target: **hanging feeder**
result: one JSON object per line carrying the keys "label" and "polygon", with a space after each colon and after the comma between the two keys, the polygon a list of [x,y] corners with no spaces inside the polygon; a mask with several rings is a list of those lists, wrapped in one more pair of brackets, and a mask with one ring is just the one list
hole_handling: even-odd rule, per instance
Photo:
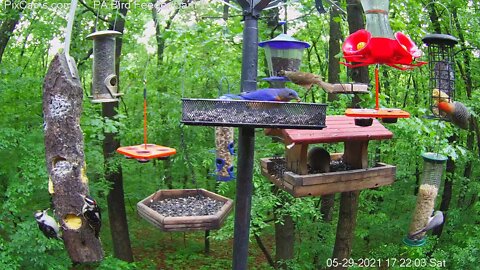
{"label": "hanging feeder", "polygon": [[144,99],[143,114],[143,129],[144,143],[139,145],[121,147],[116,150],[119,153],[123,155],[127,158],[135,159],[140,162],[147,162],[150,160],[155,158],[162,159],[168,158],[170,156],[176,154],[176,149],[164,146],[153,144],[147,144],[147,98],[146,75],[145,71],[143,81],[144,85],[143,94]]}
{"label": "hanging feeder", "polygon": [[215,127],[216,158],[216,177],[217,181],[230,181],[235,179],[234,170],[233,160],[234,154],[234,127]]}
{"label": "hanging feeder", "polygon": [[388,16],[389,0],[360,0],[366,16],[366,29],[359,30],[347,37],[342,47],[343,55],[347,62],[343,64],[351,68],[376,64],[384,64],[402,70],[406,70],[426,64],[426,62],[416,62],[415,60],[422,56],[422,52],[409,37],[400,32],[393,33],[389,23]]}
{"label": "hanging feeder", "polygon": [[360,126],[368,126],[372,122],[367,118],[382,118],[385,123],[395,123],[398,118],[409,118],[409,113],[397,108],[379,108],[379,65],[382,64],[401,70],[409,70],[427,63],[415,60],[422,56],[422,52],[409,37],[399,31],[394,34],[390,26],[388,18],[389,0],[360,0],[366,16],[366,29],[362,29],[355,32],[347,37],[342,47],[343,55],[347,63],[341,63],[350,68],[353,68],[375,64],[375,100],[376,102],[375,109],[347,109],[344,115],[352,117],[360,117],[356,120],[356,124]]}
{"label": "hanging feeder", "polygon": [[233,207],[233,201],[227,198],[203,189],[175,189],[173,190],[160,190],[141,201],[137,205],[137,210],[140,216],[161,230],[169,232],[178,231],[211,230],[220,228]]}
{"label": "hanging feeder", "polygon": [[424,165],[422,179],[418,191],[416,205],[411,224],[410,224],[408,236],[404,238],[404,243],[410,246],[420,246],[424,245],[426,241],[425,232],[412,236],[416,232],[420,230],[426,226],[433,212],[437,195],[440,188],[442,175],[444,167],[447,157],[436,153],[424,153],[422,156],[424,160]]}
{"label": "hanging feeder", "polygon": [[439,112],[438,105],[439,102],[444,102],[453,103],[455,96],[455,71],[454,46],[459,42],[456,38],[450,35],[444,34],[428,34],[421,40],[427,45],[428,58],[430,77],[429,83],[431,91],[430,100],[430,108],[433,114],[433,118],[446,119],[446,115]]}
{"label": "hanging feeder", "polygon": [[273,81],[278,80],[274,78],[279,76],[278,72],[282,71],[297,71],[299,70],[304,49],[305,49],[311,46],[306,42],[300,41],[286,34],[281,34],[276,37],[270,40],[259,43],[259,46],[264,48],[268,67],[270,75]]}
{"label": "hanging feeder", "polygon": [[94,40],[93,48],[93,73],[91,93],[92,103],[100,103],[117,102],[122,93],[118,93],[118,81],[115,69],[115,41],[116,37],[123,34],[117,31],[107,30],[105,31],[96,31],[86,37]]}

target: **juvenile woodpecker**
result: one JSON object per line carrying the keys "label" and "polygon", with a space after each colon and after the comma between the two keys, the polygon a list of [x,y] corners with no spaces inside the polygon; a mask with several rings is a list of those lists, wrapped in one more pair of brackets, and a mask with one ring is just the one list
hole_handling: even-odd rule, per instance
{"label": "juvenile woodpecker", "polygon": [[85,219],[94,232],[96,238],[97,236],[98,239],[101,226],[101,212],[100,208],[97,203],[91,196],[87,195],[80,195],[82,196],[84,200],[84,204],[82,208],[82,214]]}
{"label": "juvenile woodpecker", "polygon": [[451,103],[447,102],[439,102],[438,105],[439,110],[445,112],[452,123],[463,129],[468,129],[471,116],[471,115],[466,106],[463,104],[459,102],[455,102]]}
{"label": "juvenile woodpecker", "polygon": [[412,238],[424,232],[426,232],[435,228],[441,225],[444,221],[444,217],[443,212],[439,211],[435,211],[433,216],[429,218],[429,220],[426,226],[423,228],[411,234],[410,233],[410,238]]}
{"label": "juvenile woodpecker", "polygon": [[45,210],[41,211],[37,211],[34,215],[34,216],[39,227],[39,228],[46,237],[51,238],[56,238],[61,239],[60,235],[59,234],[59,227],[57,223],[54,218],[47,214],[48,209]]}

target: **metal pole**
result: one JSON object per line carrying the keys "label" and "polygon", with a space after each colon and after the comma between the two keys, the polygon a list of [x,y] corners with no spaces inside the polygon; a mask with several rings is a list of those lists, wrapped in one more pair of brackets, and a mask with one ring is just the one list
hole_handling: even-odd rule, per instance
{"label": "metal pole", "polygon": [[257,80],[258,53],[258,18],[252,15],[246,15],[244,21],[243,41],[242,62],[241,85],[241,91],[246,92],[255,91],[257,84],[256,78]]}
{"label": "metal pole", "polygon": [[252,180],[253,176],[254,141],[254,128],[239,128],[239,140],[238,167],[238,173],[236,190],[234,235],[233,250],[233,260],[232,269],[237,270],[246,270],[248,257],[249,234],[251,207],[251,201],[253,186]]}
{"label": "metal pole", "polygon": [[[248,258],[249,233],[251,209],[251,202],[253,186],[252,180],[253,176],[254,144],[255,137],[254,128],[244,127],[239,129],[238,177],[237,176],[235,215],[234,234],[232,270],[246,270]],[[258,60],[258,19],[252,15],[245,15],[243,40],[243,54],[241,82],[241,91],[256,91],[257,64]]]}

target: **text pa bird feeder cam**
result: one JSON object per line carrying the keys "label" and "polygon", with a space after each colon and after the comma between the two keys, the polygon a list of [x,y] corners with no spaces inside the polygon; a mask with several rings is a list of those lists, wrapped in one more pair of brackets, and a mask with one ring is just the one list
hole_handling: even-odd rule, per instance
{"label": "text pa bird feeder cam", "polygon": [[403,240],[406,245],[411,246],[421,246],[425,244],[426,240],[425,234],[429,230],[443,223],[443,213],[434,213],[435,201],[441,185],[441,181],[444,167],[447,157],[436,153],[424,153],[422,156],[424,160],[424,164],[421,185],[419,186],[416,205],[410,226],[408,235]]}
{"label": "text pa bird feeder cam", "polygon": [[459,42],[456,38],[447,34],[427,34],[422,40],[427,46],[430,79],[429,83],[430,87],[430,108],[433,114],[432,118],[446,119],[447,115],[442,113],[438,106],[440,102],[453,103],[455,96],[455,71],[454,46]]}
{"label": "text pa bird feeder cam", "polygon": [[311,46],[306,42],[300,41],[286,34],[281,34],[276,37],[270,40],[259,43],[259,46],[264,48],[268,67],[270,76],[274,78],[279,76],[279,71],[297,71],[299,70],[304,50]]}
{"label": "text pa bird feeder cam", "polygon": [[115,50],[116,36],[123,35],[119,32],[110,30],[98,31],[86,36],[93,40],[93,58],[94,56],[93,65],[91,97],[93,103],[100,103],[117,102],[119,97],[123,94],[118,93],[118,81],[115,69]]}

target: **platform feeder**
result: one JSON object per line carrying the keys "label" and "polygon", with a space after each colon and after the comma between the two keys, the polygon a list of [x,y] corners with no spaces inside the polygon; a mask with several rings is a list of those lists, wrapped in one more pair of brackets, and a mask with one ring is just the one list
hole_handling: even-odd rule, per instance
{"label": "platform feeder", "polygon": [[435,153],[428,152],[423,154],[422,155],[424,162],[423,172],[420,186],[418,190],[416,206],[410,226],[408,235],[404,239],[404,243],[410,246],[423,246],[426,242],[425,232],[416,235],[412,235],[426,226],[434,210],[435,202],[441,183],[442,175],[447,158],[445,156]]}
{"label": "platform feeder", "polygon": [[87,38],[92,39],[94,43],[93,46],[93,66],[91,96],[93,103],[100,103],[117,102],[119,97],[123,94],[118,93],[118,79],[115,70],[115,54],[116,48],[115,43],[116,36],[123,35],[119,31],[107,30],[105,31],[97,31],[87,36]]}
{"label": "platform feeder", "polygon": [[450,103],[454,101],[455,95],[455,71],[454,46],[459,42],[456,38],[447,34],[427,34],[422,40],[427,47],[429,72],[429,85],[431,90],[430,101],[430,108],[433,114],[431,118],[446,119],[446,115],[438,111],[438,102],[446,102]]}

